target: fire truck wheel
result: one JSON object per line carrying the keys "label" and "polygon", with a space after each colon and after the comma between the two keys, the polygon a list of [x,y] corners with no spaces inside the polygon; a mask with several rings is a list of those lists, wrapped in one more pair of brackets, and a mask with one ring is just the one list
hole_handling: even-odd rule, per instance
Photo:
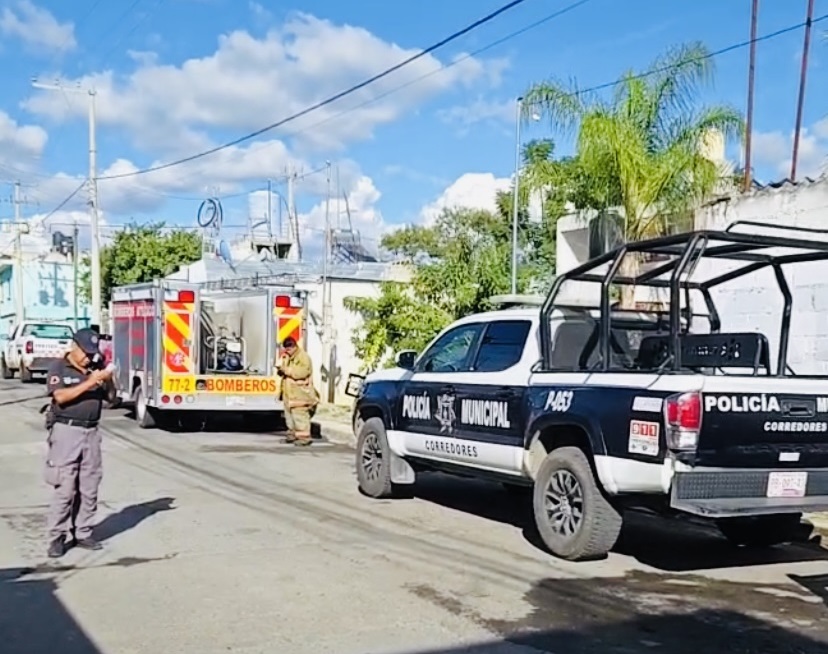
{"label": "fire truck wheel", "polygon": [[139,427],[146,429],[156,427],[156,422],[151,407],[148,406],[143,390],[140,388],[136,391],[135,402],[135,416],[138,423]]}

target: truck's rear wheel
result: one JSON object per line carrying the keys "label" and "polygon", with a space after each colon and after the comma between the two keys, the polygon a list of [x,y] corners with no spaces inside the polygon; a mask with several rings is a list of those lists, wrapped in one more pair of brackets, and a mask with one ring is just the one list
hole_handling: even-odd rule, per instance
{"label": "truck's rear wheel", "polygon": [[8,368],[6,361],[4,357],[0,357],[0,376],[5,380],[13,379],[14,375],[14,371]]}
{"label": "truck's rear wheel", "polygon": [[147,401],[142,389],[140,387],[135,394],[135,416],[139,427],[146,429],[153,428],[156,426],[156,422],[152,407],[148,406]]}
{"label": "truck's rear wheel", "polygon": [[722,534],[734,545],[755,548],[770,547],[776,545],[795,541],[803,528],[801,522],[802,514],[797,512],[792,514],[773,514],[769,515],[721,519],[717,521],[717,525]]}
{"label": "truck's rear wheel", "polygon": [[32,383],[33,379],[33,374],[31,372],[21,360],[20,364],[19,375],[21,383]]}
{"label": "truck's rear wheel", "polygon": [[553,554],[561,558],[574,561],[604,557],[616,543],[622,526],[622,517],[603,495],[595,479],[589,462],[583,451],[576,447],[562,447],[549,453],[541,465],[535,483],[533,499],[535,522],[543,542]]}
{"label": "truck's rear wheel", "polygon": [[356,450],[356,471],[359,488],[364,494],[374,498],[382,498],[391,497],[394,493],[394,489],[391,479],[391,452],[388,443],[384,424],[380,418],[371,418],[363,423],[358,436]]}

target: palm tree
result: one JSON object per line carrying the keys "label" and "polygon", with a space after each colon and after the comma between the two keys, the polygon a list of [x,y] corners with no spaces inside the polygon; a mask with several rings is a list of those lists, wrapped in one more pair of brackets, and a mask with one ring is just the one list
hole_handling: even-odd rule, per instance
{"label": "palm tree", "polygon": [[[662,234],[667,230],[669,217],[689,212],[714,191],[724,172],[703,154],[702,149],[711,133],[718,132],[726,138],[741,137],[745,129],[739,112],[724,106],[698,106],[698,92],[713,76],[713,61],[707,49],[699,43],[677,47],[659,58],[643,73],[628,72],[616,86],[611,99],[607,100],[592,93],[580,93],[576,81],[569,87],[554,81],[536,83],[524,95],[524,112],[545,114],[557,130],[576,134],[578,172],[581,184],[585,183],[592,189],[586,196],[593,210],[619,208],[624,212],[624,240],[634,241]],[[541,183],[535,178],[526,182]]]}

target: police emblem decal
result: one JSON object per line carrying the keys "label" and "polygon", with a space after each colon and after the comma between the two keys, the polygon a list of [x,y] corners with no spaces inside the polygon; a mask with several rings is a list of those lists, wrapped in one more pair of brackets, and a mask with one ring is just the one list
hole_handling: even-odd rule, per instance
{"label": "police emblem decal", "polygon": [[437,396],[437,406],[433,417],[440,423],[440,432],[451,434],[454,428],[454,424],[456,420],[456,414],[454,406],[456,398],[452,395],[446,394]]}

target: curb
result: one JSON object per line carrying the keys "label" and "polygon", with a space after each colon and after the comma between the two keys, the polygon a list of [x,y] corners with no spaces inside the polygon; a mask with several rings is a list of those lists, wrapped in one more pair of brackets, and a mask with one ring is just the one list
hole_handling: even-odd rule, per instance
{"label": "curb", "polygon": [[353,448],[356,446],[356,440],[348,424],[339,421],[322,418],[312,420],[312,426],[328,441],[334,444],[347,446]]}

